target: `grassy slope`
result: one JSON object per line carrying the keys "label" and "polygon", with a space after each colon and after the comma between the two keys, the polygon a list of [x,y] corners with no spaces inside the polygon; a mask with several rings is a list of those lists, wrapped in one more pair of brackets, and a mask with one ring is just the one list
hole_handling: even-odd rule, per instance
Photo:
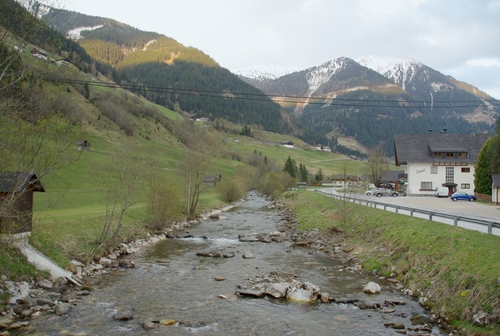
{"label": "grassy slope", "polygon": [[[440,315],[456,325],[466,327],[468,334],[498,334],[500,329],[474,327],[464,321],[470,320],[473,315],[480,311],[496,316],[500,315],[500,286],[497,281],[500,274],[500,266],[498,259],[500,237],[407,216],[387,212],[358,205],[350,205],[358,215],[356,224],[348,226],[348,242],[356,246],[354,252],[363,262],[363,267],[368,271],[376,270],[381,275],[389,275],[393,273],[417,296],[426,297],[426,304],[436,315]],[[343,228],[340,223],[342,202],[313,192],[294,192],[284,199],[297,215],[301,229],[309,230],[316,227],[322,229],[332,226]]]}

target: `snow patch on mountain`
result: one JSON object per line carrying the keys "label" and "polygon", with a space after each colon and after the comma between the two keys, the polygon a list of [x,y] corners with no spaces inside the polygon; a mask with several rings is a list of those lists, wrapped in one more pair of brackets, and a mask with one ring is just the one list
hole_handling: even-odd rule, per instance
{"label": "snow patch on mountain", "polygon": [[148,41],[144,46],[142,50],[142,51],[146,51],[148,46],[153,43],[157,42],[157,40],[155,39]]}
{"label": "snow patch on mountain", "polygon": [[310,94],[308,95],[310,96],[320,87],[324,84],[328,82],[335,73],[344,66],[346,62],[346,58],[337,58],[339,59],[332,60],[321,65],[313,68],[307,73],[306,78],[308,85]]}
{"label": "snow patch on mountain", "polygon": [[73,40],[77,40],[82,38],[81,33],[81,32],[85,31],[89,31],[101,28],[104,25],[96,25],[98,26],[88,27],[81,27],[75,28],[67,32],[67,36],[66,37]]}
{"label": "snow patch on mountain", "polygon": [[259,65],[237,69],[231,71],[232,73],[260,81],[265,81],[274,80],[286,75],[303,69],[296,67],[274,64],[269,64],[267,65]]}
{"label": "snow patch on mountain", "polygon": [[419,69],[426,67],[423,63],[415,59],[410,58],[381,56],[370,55],[366,55],[356,59],[356,62],[375,71],[384,76],[392,80],[405,90],[407,85],[414,77]]}

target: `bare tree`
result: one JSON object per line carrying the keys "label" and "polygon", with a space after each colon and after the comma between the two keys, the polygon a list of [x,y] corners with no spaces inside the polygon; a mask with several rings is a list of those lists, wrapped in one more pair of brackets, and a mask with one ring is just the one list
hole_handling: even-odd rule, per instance
{"label": "bare tree", "polygon": [[211,166],[214,158],[220,155],[221,145],[220,140],[216,134],[208,132],[206,128],[202,127],[197,127],[187,142],[187,146],[191,149],[186,150],[184,157],[180,163],[179,168],[184,178],[184,197],[185,203],[184,210],[189,218],[193,218],[197,208],[200,194],[210,188],[211,186],[204,184],[204,179],[211,171]]}
{"label": "bare tree", "polygon": [[101,167],[100,172],[97,177],[102,188],[100,192],[103,198],[105,206],[105,215],[102,232],[98,240],[100,246],[110,246],[117,242],[123,223],[124,215],[129,208],[141,200],[140,189],[147,177],[148,170],[146,158],[128,153],[115,151],[111,154],[110,161],[103,167]]}
{"label": "bare tree", "polygon": [[381,180],[381,176],[382,172],[388,170],[388,163],[385,152],[383,148],[382,143],[368,150],[368,162],[366,166],[367,170],[367,173],[370,177],[372,183],[376,186],[378,186]]}

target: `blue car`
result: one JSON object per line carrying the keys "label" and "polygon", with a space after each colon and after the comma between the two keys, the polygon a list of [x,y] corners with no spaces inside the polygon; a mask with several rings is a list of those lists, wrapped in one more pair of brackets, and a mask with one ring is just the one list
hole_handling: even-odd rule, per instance
{"label": "blue car", "polygon": [[450,196],[450,197],[452,201],[463,200],[467,200],[471,202],[475,201],[476,199],[477,198],[473,195],[468,194],[464,192],[455,192],[455,193]]}

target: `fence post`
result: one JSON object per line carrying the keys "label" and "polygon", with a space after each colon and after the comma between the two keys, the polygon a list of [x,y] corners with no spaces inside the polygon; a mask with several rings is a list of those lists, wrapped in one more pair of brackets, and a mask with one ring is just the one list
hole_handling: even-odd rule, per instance
{"label": "fence post", "polygon": [[413,207],[410,211],[410,216],[413,217],[414,210]]}
{"label": "fence post", "polygon": [[459,217],[455,217],[454,220],[454,226],[457,226],[458,225],[458,221]]}
{"label": "fence post", "polygon": [[494,223],[490,222],[488,224],[488,234],[492,234],[492,228],[493,224]]}
{"label": "fence post", "polygon": [[430,214],[429,212],[429,221],[432,221],[433,215],[432,211]]}
{"label": "fence post", "polygon": [[398,212],[399,208],[400,207],[396,206],[395,211],[396,215]]}

